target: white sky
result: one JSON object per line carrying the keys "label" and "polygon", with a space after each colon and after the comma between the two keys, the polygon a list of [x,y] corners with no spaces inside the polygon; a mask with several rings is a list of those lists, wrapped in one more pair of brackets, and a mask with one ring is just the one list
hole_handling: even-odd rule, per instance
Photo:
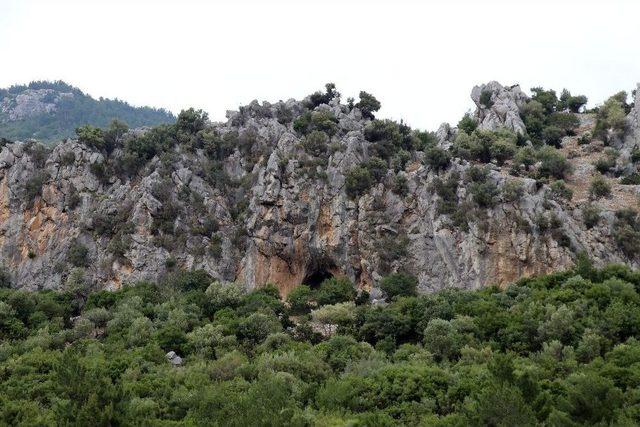
{"label": "white sky", "polygon": [[334,81],[345,98],[366,89],[382,101],[381,117],[402,118],[412,126],[434,130],[443,121],[455,122],[472,106],[468,96],[473,85],[495,79],[504,84],[520,83],[524,90],[539,85],[560,90],[565,86],[575,94],[586,93],[592,106],[619,90],[631,91],[640,79],[640,2],[629,0],[592,2],[575,0],[511,1],[344,1],[332,0],[264,1],[56,0],[0,0],[0,87],[42,79],[62,79],[95,97],[121,98],[133,104],[162,107],[175,111],[192,106],[205,109],[215,121],[223,119],[226,111],[255,99],[273,101],[304,96]]}

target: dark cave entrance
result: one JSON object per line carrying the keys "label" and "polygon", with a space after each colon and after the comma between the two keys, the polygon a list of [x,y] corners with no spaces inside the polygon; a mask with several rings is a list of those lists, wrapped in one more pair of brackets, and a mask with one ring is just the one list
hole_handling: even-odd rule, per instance
{"label": "dark cave entrance", "polygon": [[307,272],[304,279],[302,283],[312,288],[318,288],[322,282],[326,280],[335,277],[331,271],[336,267],[332,262],[324,260],[324,261],[318,263],[307,268]]}

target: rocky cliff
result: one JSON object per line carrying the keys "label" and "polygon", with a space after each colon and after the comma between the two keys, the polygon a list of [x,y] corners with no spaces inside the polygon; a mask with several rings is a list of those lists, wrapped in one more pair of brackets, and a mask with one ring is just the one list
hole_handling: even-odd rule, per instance
{"label": "rocky cliff", "polygon": [[[159,278],[174,268],[203,269],[218,279],[251,288],[275,282],[284,294],[300,283],[315,285],[329,276],[346,276],[358,286],[375,292],[380,278],[393,271],[406,271],[416,276],[423,293],[447,287],[475,288],[491,284],[502,285],[524,276],[552,271],[572,264],[581,251],[598,263],[625,262],[637,265],[638,260],[616,240],[617,210],[636,207],[640,185],[622,185],[617,177],[607,176],[612,193],[602,200],[592,201],[587,188],[595,170],[593,161],[605,156],[602,140],[579,145],[580,137],[594,128],[594,114],[575,114],[580,124],[575,134],[563,138],[561,148],[572,168],[563,181],[574,197],[557,197],[558,184],[517,170],[515,160],[480,162],[461,158],[455,148],[459,129],[446,125],[436,134],[414,131],[404,124],[372,119],[378,101],[364,93],[359,103],[341,103],[339,94],[330,85],[326,93],[317,93],[301,101],[253,103],[229,114],[225,123],[210,123],[200,111],[183,112],[174,126],[129,131],[105,130],[63,141],[50,150],[33,143],[11,143],[0,152],[0,245],[2,261],[12,280],[12,286],[33,289],[62,287],[71,268],[83,268],[86,279],[104,287],[117,288],[126,282]],[[472,97],[478,109],[472,116],[479,128],[498,132],[505,127],[523,136],[528,131],[519,113],[529,98],[517,87],[506,88],[494,82],[473,89]],[[441,150],[447,160],[440,165],[423,160],[429,150]],[[586,207],[599,209],[595,223],[585,224]],[[630,130],[628,144],[637,143],[637,132]],[[518,145],[531,146],[531,142],[518,137]],[[632,130],[637,106],[629,116]]]}

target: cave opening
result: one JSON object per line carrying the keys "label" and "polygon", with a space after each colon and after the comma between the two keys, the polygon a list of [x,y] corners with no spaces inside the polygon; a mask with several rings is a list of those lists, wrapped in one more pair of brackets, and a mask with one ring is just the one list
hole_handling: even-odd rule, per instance
{"label": "cave opening", "polygon": [[312,267],[307,269],[307,273],[302,283],[312,288],[318,288],[322,282],[335,276],[331,272],[333,264],[329,262],[322,262]]}

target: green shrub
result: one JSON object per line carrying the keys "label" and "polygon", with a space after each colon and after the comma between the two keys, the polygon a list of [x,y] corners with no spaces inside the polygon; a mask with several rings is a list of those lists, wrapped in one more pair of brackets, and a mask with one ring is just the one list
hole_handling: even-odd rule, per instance
{"label": "green shrub", "polygon": [[401,148],[412,149],[412,140],[410,135],[403,135],[400,125],[393,121],[389,120],[373,120],[365,127],[364,132],[365,139],[373,143],[370,146],[370,154],[387,160]]}
{"label": "green shrub", "polygon": [[340,93],[336,89],[336,85],[333,83],[326,83],[325,86],[325,93],[318,91],[309,96],[309,99],[305,106],[310,109],[313,109],[322,104],[328,104],[332,99],[336,97],[340,97]]}
{"label": "green shrub", "polygon": [[388,171],[388,167],[387,163],[383,160],[377,157],[372,157],[364,163],[364,167],[366,167],[375,182],[380,182],[386,175]]}
{"label": "green shrub", "polygon": [[83,125],[85,126],[77,127],[75,131],[79,141],[80,142],[90,147],[100,150],[104,148],[105,144],[104,135],[102,129],[89,125]]}
{"label": "green shrub", "polygon": [[134,175],[150,160],[154,157],[170,150],[177,142],[175,135],[175,130],[173,126],[165,125],[161,125],[151,129],[143,134],[135,137],[127,138],[124,144],[124,153],[121,161],[117,166],[122,173],[130,176]]}
{"label": "green shrub", "polygon": [[416,278],[410,275],[402,273],[395,273],[383,278],[380,283],[380,289],[386,294],[388,299],[392,299],[398,296],[413,296],[417,295],[417,284],[418,282]]}
{"label": "green shrub", "polygon": [[626,127],[626,92],[621,92],[609,98],[598,110],[597,115],[597,119],[594,131],[595,136],[605,141],[608,141],[610,130],[615,135],[621,135],[624,131]]}
{"label": "green shrub", "polygon": [[81,243],[77,240],[73,240],[67,252],[67,260],[72,266],[77,267],[87,267],[89,264],[89,260],[88,256],[89,252],[88,248]]}
{"label": "green shrub", "polygon": [[310,312],[312,307],[313,294],[312,290],[309,286],[305,285],[299,285],[292,290],[287,296],[287,302],[291,313],[296,315],[305,314]]}
{"label": "green shrub", "polygon": [[206,271],[199,269],[200,270],[182,271],[178,271],[171,274],[164,279],[165,283],[172,287],[185,291],[199,290],[204,292],[209,286],[213,280],[211,276]]}
{"label": "green shrub", "polygon": [[372,95],[366,92],[361,91],[359,95],[359,102],[354,106],[361,110],[363,117],[373,120],[375,118],[373,113],[378,111],[381,107],[381,103]]}
{"label": "green shrub", "polygon": [[334,135],[338,129],[338,121],[332,111],[316,111],[312,112],[311,117],[311,129],[320,131],[325,133],[330,136]]}
{"label": "green shrub", "polygon": [[65,166],[69,166],[74,164],[75,160],[75,154],[70,151],[63,154],[60,159],[61,163],[61,165]]}
{"label": "green shrub", "polygon": [[604,197],[608,197],[611,196],[611,186],[605,178],[599,175],[592,179],[589,189],[589,193],[591,198],[596,199]]}
{"label": "green shrub", "polygon": [[543,141],[542,134],[545,127],[545,124],[547,112],[542,104],[535,100],[531,100],[522,107],[520,113],[528,133],[534,143],[540,143]]}
{"label": "green shrub", "polygon": [[440,198],[437,202],[437,210],[438,214],[453,214],[457,209],[457,192],[460,176],[456,173],[451,173],[444,182],[439,178],[434,179],[433,189]]}
{"label": "green shrub", "polygon": [[597,205],[591,204],[587,204],[582,210],[582,215],[585,226],[589,229],[593,228],[599,223],[601,210]]}
{"label": "green shrub", "polygon": [[109,179],[109,174],[105,162],[95,162],[91,163],[89,168],[92,174],[97,178],[99,182],[104,183],[102,184],[108,183]]}
{"label": "green shrub", "polygon": [[538,173],[539,176],[548,178],[553,177],[557,179],[564,179],[567,174],[571,171],[571,166],[565,157],[557,150],[551,147],[543,147],[538,151],[537,156],[538,159],[541,163]]}
{"label": "green shrub", "polygon": [[557,180],[550,184],[550,188],[552,196],[555,200],[565,200],[570,201],[573,196],[573,191],[566,186],[564,180]]}
{"label": "green shrub", "polygon": [[465,181],[469,182],[478,183],[482,183],[486,182],[489,176],[489,169],[486,167],[482,167],[474,165],[467,169],[465,176]]}
{"label": "green shrub", "polygon": [[564,135],[564,133],[561,129],[556,126],[549,126],[544,129],[542,133],[542,137],[545,143],[552,146],[558,148],[561,146],[561,142]]}
{"label": "green shrub", "polygon": [[118,233],[117,235],[112,238],[109,242],[107,246],[107,251],[119,258],[122,259],[124,258],[126,253],[130,248],[131,238],[130,236],[122,233]]}
{"label": "green shrub", "polygon": [[416,130],[414,133],[415,138],[411,139],[414,141],[414,150],[424,150],[429,147],[434,146],[438,143],[438,138],[434,132],[422,131]]}
{"label": "green shrub", "polygon": [[331,277],[321,283],[316,291],[316,300],[319,305],[330,305],[345,302],[353,301],[357,294],[353,284],[347,278],[341,278]]}
{"label": "green shrub", "polygon": [[512,139],[498,138],[492,144],[490,148],[491,157],[495,160],[498,165],[501,165],[508,160],[512,158],[515,154],[517,150],[516,145]]}
{"label": "green shrub", "polygon": [[325,132],[317,130],[314,130],[302,139],[302,145],[306,152],[314,156],[320,156],[326,153],[329,140],[329,138]]}
{"label": "green shrub", "polygon": [[588,101],[587,97],[583,95],[579,95],[577,96],[571,96],[568,100],[567,105],[570,111],[577,114]]}
{"label": "green shrub", "polygon": [[311,123],[311,111],[307,111],[301,115],[294,120],[292,125],[294,130],[299,133],[304,134],[308,133]]}
{"label": "green shrub", "polygon": [[636,172],[635,172],[623,177],[620,182],[623,185],[640,185],[640,174]]}
{"label": "green shrub", "polygon": [[512,157],[516,152],[516,135],[505,129],[497,131],[476,130],[471,134],[460,132],[456,137],[452,149],[455,155],[464,159],[479,161],[483,163],[488,163],[494,160],[500,165]]}
{"label": "green shrub", "polygon": [[396,175],[394,178],[393,185],[392,189],[394,193],[398,194],[399,196],[403,197],[407,195],[409,191],[407,178],[403,175]]}
{"label": "green shrub", "polygon": [[472,182],[469,188],[473,200],[479,207],[484,208],[493,208],[496,204],[496,197],[498,196],[499,192],[497,185],[491,181],[485,182]]}
{"label": "green shrub", "polygon": [[575,135],[575,130],[580,126],[580,121],[576,115],[570,113],[556,112],[549,116],[547,121],[549,126],[553,126],[557,127],[561,131],[563,135]]}
{"label": "green shrub", "polygon": [[484,89],[481,93],[479,99],[480,104],[486,108],[489,108],[493,106],[492,96],[492,92],[490,90]]}
{"label": "green shrub", "polygon": [[176,125],[176,129],[181,132],[189,134],[195,134],[200,131],[203,130],[208,120],[208,114],[202,110],[195,110],[194,108],[190,108],[180,112],[177,118]]}
{"label": "green shrub", "polygon": [[412,156],[410,152],[401,148],[391,159],[391,167],[395,172],[399,172],[405,169],[407,165],[412,158]]}
{"label": "green shrub", "polygon": [[586,132],[580,136],[577,141],[579,145],[584,145],[589,144],[593,139],[593,135],[590,133],[592,132]]}
{"label": "green shrub", "polygon": [[222,255],[223,251],[222,244],[222,238],[219,234],[215,234],[211,236],[209,243],[208,250],[209,255],[216,259],[220,259]]}
{"label": "green shrub", "polygon": [[518,169],[517,168],[521,166],[527,171],[536,163],[537,159],[537,154],[534,148],[529,146],[526,146],[519,149],[516,154],[514,160],[514,168]]}
{"label": "green shrub", "polygon": [[465,114],[462,119],[458,122],[458,126],[457,126],[459,130],[468,134],[469,134],[473,133],[476,129],[478,125],[476,121],[469,115],[471,114]]}
{"label": "green shrub", "polygon": [[103,135],[105,146],[107,153],[111,153],[115,147],[121,145],[122,137],[127,133],[129,129],[128,125],[124,122],[117,119],[112,120],[107,129],[103,131]]}
{"label": "green shrub", "polygon": [[545,90],[540,87],[535,87],[530,89],[533,94],[532,100],[540,103],[543,107],[546,113],[550,114],[555,111],[558,103],[558,99],[555,90]]}
{"label": "green shrub", "polygon": [[424,154],[424,160],[427,165],[437,172],[447,169],[451,161],[451,157],[448,151],[436,146],[432,146],[425,149]]}
{"label": "green shrub", "polygon": [[385,273],[390,272],[392,267],[393,262],[406,259],[408,255],[408,249],[409,241],[405,234],[396,235],[386,234],[376,240],[376,251],[380,260],[380,272]]}
{"label": "green shrub", "polygon": [[25,200],[29,206],[37,197],[42,195],[42,188],[45,182],[49,179],[49,174],[45,171],[36,171],[27,180],[25,184]]}
{"label": "green shrub", "polygon": [[360,166],[354,166],[347,174],[345,178],[345,192],[350,198],[355,199],[365,194],[374,183],[375,181],[370,172],[366,167]]}
{"label": "green shrub", "polygon": [[605,174],[609,171],[616,166],[616,162],[619,155],[618,151],[609,147],[605,152],[605,156],[597,160],[594,164],[595,168],[602,174]]}
{"label": "green shrub", "polygon": [[503,201],[511,203],[518,203],[522,198],[524,194],[524,189],[522,183],[516,180],[509,180],[502,186],[501,191]]}

